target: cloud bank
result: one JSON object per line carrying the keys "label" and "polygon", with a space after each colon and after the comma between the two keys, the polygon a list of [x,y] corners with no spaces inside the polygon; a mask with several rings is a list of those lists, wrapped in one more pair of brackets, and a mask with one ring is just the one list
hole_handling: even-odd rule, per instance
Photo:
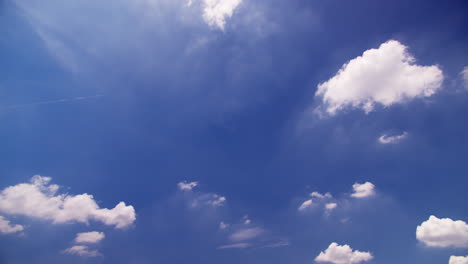
{"label": "cloud bank", "polygon": [[326,111],[329,115],[334,115],[338,112],[347,108],[356,108],[361,109],[368,113],[374,110],[375,105],[381,105],[385,107],[411,100],[420,97],[427,97],[432,95],[438,91],[441,87],[444,77],[441,69],[437,65],[427,66],[415,65],[415,58],[407,52],[407,47],[395,40],[391,40],[382,44],[376,49],[370,49],[364,52],[362,56],[357,57],[344,64],[337,74],[325,82],[319,84],[316,96],[321,97]]}

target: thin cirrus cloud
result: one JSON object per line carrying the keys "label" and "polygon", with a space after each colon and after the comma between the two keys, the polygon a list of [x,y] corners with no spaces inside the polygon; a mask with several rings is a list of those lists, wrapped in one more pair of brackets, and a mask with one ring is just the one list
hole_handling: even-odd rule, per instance
{"label": "thin cirrus cloud", "polygon": [[21,225],[14,225],[10,224],[10,221],[6,219],[2,216],[0,216],[0,234],[10,234],[19,232],[24,230],[24,227]]}
{"label": "thin cirrus cloud", "polygon": [[373,259],[373,255],[369,252],[362,252],[357,250],[353,250],[349,245],[345,245],[341,246],[334,242],[329,245],[329,246],[325,251],[321,252],[315,259],[316,262],[321,263],[345,264],[354,264],[369,261]]}
{"label": "thin cirrus cloud", "polygon": [[468,256],[451,256],[449,260],[449,264],[468,264]]}
{"label": "thin cirrus cloud", "polygon": [[203,0],[203,19],[210,27],[217,28],[221,30],[225,29],[226,20],[232,17],[234,12],[239,6],[243,0]]}
{"label": "thin cirrus cloud", "polygon": [[349,108],[363,109],[366,113],[372,112],[377,104],[386,107],[421,97],[429,97],[438,91],[441,87],[444,78],[442,70],[437,65],[427,66],[421,66],[415,64],[416,59],[407,51],[408,47],[395,40],[391,40],[382,44],[376,49],[369,49],[359,56],[344,64],[340,70],[331,78],[327,81],[319,84],[316,95],[322,99],[324,110],[330,115],[334,115],[340,111]]}
{"label": "thin cirrus cloud", "polygon": [[253,239],[265,233],[265,230],[261,228],[257,227],[253,227],[255,228],[247,228],[239,230],[230,235],[229,239],[232,241],[236,242],[248,240]]}
{"label": "thin cirrus cloud", "polygon": [[104,239],[105,238],[105,234],[103,232],[91,231],[93,232],[78,233],[75,239],[76,244],[77,243],[81,243],[94,244],[98,243]]}
{"label": "thin cirrus cloud", "polygon": [[432,247],[444,248],[445,247],[468,248],[468,225],[466,222],[459,220],[453,220],[449,218],[444,218],[440,219],[435,216],[430,216],[428,220],[419,225],[416,230],[416,238],[427,246]]}
{"label": "thin cirrus cloud", "polygon": [[29,183],[22,183],[12,186],[6,188],[0,192],[0,212],[5,214],[14,215],[21,215],[44,220],[51,220],[54,224],[71,223],[77,222],[87,224],[91,219],[116,228],[124,228],[130,226],[136,219],[135,211],[132,205],[127,206],[124,202],[120,202],[112,209],[100,208],[94,199],[93,195],[85,194],[74,195],[64,194],[57,194],[59,186],[55,184],[50,184],[51,178],[37,175],[32,177]]}
{"label": "thin cirrus cloud", "polygon": [[67,254],[80,256],[81,257],[98,257],[103,255],[98,251],[96,250],[91,250],[88,246],[84,245],[76,245],[74,246],[73,246],[64,250],[63,252]]}
{"label": "thin cirrus cloud", "polygon": [[370,182],[366,182],[362,184],[358,183],[353,184],[353,192],[351,195],[351,197],[358,198],[364,198],[369,197],[375,195],[375,185]]}
{"label": "thin cirrus cloud", "polygon": [[384,134],[378,138],[379,143],[384,144],[395,144],[400,142],[405,139],[408,135],[408,134],[406,131],[399,135],[396,135],[390,136],[386,134]]}

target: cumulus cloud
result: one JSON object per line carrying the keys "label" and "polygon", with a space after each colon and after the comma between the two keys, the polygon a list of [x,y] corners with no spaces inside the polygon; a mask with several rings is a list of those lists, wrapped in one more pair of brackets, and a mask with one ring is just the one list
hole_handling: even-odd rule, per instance
{"label": "cumulus cloud", "polygon": [[198,186],[198,182],[188,182],[190,183],[184,182],[179,182],[178,185],[179,189],[183,191],[190,191],[197,186]]}
{"label": "cumulus cloud", "polygon": [[203,18],[206,23],[210,26],[220,28],[218,29],[224,30],[227,18],[231,18],[234,12],[238,7],[241,4],[242,0],[203,0]]}
{"label": "cumulus cloud", "polygon": [[468,264],[468,256],[451,256],[449,260],[449,264]]}
{"label": "cumulus cloud", "polygon": [[335,209],[336,209],[337,205],[337,203],[327,203],[325,206],[326,210],[330,212],[331,211]]}
{"label": "cumulus cloud", "polygon": [[10,221],[9,221],[2,216],[0,216],[0,234],[7,234],[16,233],[21,231],[25,229],[24,228],[22,225],[14,225],[10,224]]}
{"label": "cumulus cloud", "polygon": [[406,138],[408,134],[406,131],[401,134],[402,135],[397,135],[389,136],[385,134],[380,137],[379,137],[378,141],[382,144],[392,144],[397,143]]}
{"label": "cumulus cloud", "polygon": [[312,206],[313,202],[310,198],[309,200],[306,201],[301,204],[298,209],[299,211],[303,211],[311,206]]}
{"label": "cumulus cloud", "polygon": [[89,247],[84,245],[77,245],[73,246],[64,250],[64,253],[72,255],[75,255],[83,257],[95,257],[102,256],[102,254],[98,251],[89,249]]}
{"label": "cumulus cloud", "polygon": [[93,232],[78,233],[75,239],[75,242],[78,243],[84,243],[93,244],[98,243],[105,238],[105,234],[103,232],[91,231]]}
{"label": "cumulus cloud", "polygon": [[334,242],[329,245],[329,246],[325,251],[320,253],[315,259],[315,261],[321,263],[326,262],[324,263],[345,264],[352,264],[359,263],[372,260],[374,258],[370,252],[361,252],[353,249],[348,245],[341,246]]}
{"label": "cumulus cloud", "polygon": [[113,209],[100,208],[94,199],[93,195],[85,194],[76,195],[62,194],[57,194],[59,188],[58,185],[50,184],[51,178],[37,175],[31,178],[30,183],[23,183],[13,186],[8,187],[0,192],[0,212],[12,215],[22,215],[35,218],[49,220],[56,224],[76,222],[87,223],[92,220],[101,222],[106,225],[113,226],[117,228],[123,228],[132,224],[136,218],[133,206],[128,206],[123,202],[118,203]]}
{"label": "cumulus cloud", "polygon": [[464,67],[463,71],[460,73],[462,77],[464,84],[464,86],[467,90],[468,88],[468,66]]}
{"label": "cumulus cloud", "polygon": [[364,52],[362,56],[359,56],[344,64],[337,74],[325,82],[318,85],[316,96],[320,96],[322,100],[327,113],[333,115],[339,111],[349,107],[362,109],[367,113],[374,110],[375,105],[379,104],[386,107],[420,97],[429,97],[438,91],[441,87],[444,78],[442,70],[436,65],[430,66],[421,66],[415,64],[415,58],[407,52],[407,47],[395,40],[391,40],[382,44],[376,49],[370,49]]}
{"label": "cumulus cloud", "polygon": [[313,192],[309,195],[312,197],[324,199],[325,198],[332,198],[332,195],[328,192],[324,194],[322,194],[318,192]]}
{"label": "cumulus cloud", "polygon": [[367,197],[372,196],[375,194],[375,185],[370,182],[366,182],[362,184],[357,183],[353,184],[353,191],[354,191],[351,195],[352,197],[357,198],[363,198]]}
{"label": "cumulus cloud", "polygon": [[229,239],[232,241],[236,242],[248,240],[255,238],[265,233],[265,230],[261,228],[257,227],[253,227],[255,228],[249,228],[241,229],[237,231],[230,235]]}
{"label": "cumulus cloud", "polygon": [[422,223],[416,230],[416,238],[422,242],[426,245],[430,247],[447,247],[468,248],[468,224],[462,220],[455,221],[449,218],[444,218],[440,219],[435,216],[430,216],[428,220]]}

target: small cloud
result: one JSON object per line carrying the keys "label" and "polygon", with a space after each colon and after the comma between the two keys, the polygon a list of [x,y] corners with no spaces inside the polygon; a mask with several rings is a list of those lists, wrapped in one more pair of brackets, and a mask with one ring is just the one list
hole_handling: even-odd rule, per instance
{"label": "small cloud", "polygon": [[268,244],[265,245],[260,248],[272,248],[285,247],[290,245],[289,241],[287,240],[280,240],[282,241],[275,242]]}
{"label": "small cloud", "polygon": [[72,255],[76,255],[82,257],[95,257],[102,256],[102,254],[96,250],[90,250],[88,246],[80,245],[77,245],[73,246],[64,250],[64,253]]}
{"label": "small cloud", "polygon": [[223,230],[229,228],[230,225],[223,222],[220,222],[219,227],[219,229]]}
{"label": "small cloud", "polygon": [[249,219],[248,215],[245,215],[243,218],[245,226],[246,225],[247,225],[251,224],[251,220]]}
{"label": "small cloud", "polygon": [[375,195],[375,185],[370,182],[366,182],[362,184],[357,183],[353,184],[353,191],[354,191],[351,195],[352,197],[357,198],[364,198],[369,197]]}
{"label": "small cloud", "polygon": [[323,103],[322,108],[330,115],[334,115],[340,111],[349,108],[361,109],[368,113],[374,110],[375,105],[381,105],[385,107],[423,97],[428,97],[434,94],[441,88],[444,78],[442,70],[437,65],[427,66],[422,66],[414,64],[416,60],[408,51],[408,47],[395,40],[390,40],[380,45],[379,48],[366,50],[362,55],[355,58],[344,64],[340,70],[331,78],[327,81],[319,84],[316,96],[320,97]]}
{"label": "small cloud", "polygon": [[241,229],[237,231],[230,235],[229,239],[232,241],[238,242],[239,241],[243,241],[253,239],[265,233],[265,230],[261,228],[257,227],[253,227],[255,228],[249,228]]}
{"label": "small cloud", "polygon": [[242,0],[203,0],[203,6],[204,4],[203,13],[203,19],[209,26],[217,28],[224,30],[227,18],[231,18],[234,12],[238,7],[241,4]]}
{"label": "small cloud", "polygon": [[422,242],[426,245],[430,247],[445,247],[468,248],[468,225],[466,222],[459,220],[455,221],[449,218],[444,218],[440,219],[435,216],[430,216],[428,220],[422,223],[416,230],[416,238]]}
{"label": "small cloud", "polygon": [[299,206],[298,211],[303,211],[311,206],[312,206],[313,202],[312,199],[310,199],[304,202]]}
{"label": "small cloud", "polygon": [[468,65],[467,67],[466,65],[460,74],[463,80],[465,89],[468,89]]}
{"label": "small cloud", "polygon": [[222,196],[215,194],[213,194],[211,199],[209,199],[207,200],[207,204],[217,207],[225,206],[224,205],[226,198]]}
{"label": "small cloud", "polygon": [[318,192],[313,192],[309,195],[312,197],[323,199],[326,198],[333,198],[333,196],[328,192],[324,194],[322,194]]}
{"label": "small cloud", "polygon": [[449,264],[468,264],[468,256],[451,256],[449,260]]}
{"label": "small cloud", "polygon": [[241,249],[248,248],[252,246],[250,243],[233,243],[235,244],[231,244],[220,246],[219,245],[218,249]]}
{"label": "small cloud", "polygon": [[190,183],[184,182],[180,182],[177,184],[179,189],[182,191],[190,191],[197,186],[198,186],[198,182],[188,182]]}
{"label": "small cloud", "polygon": [[374,258],[370,252],[363,252],[354,250],[348,245],[341,246],[334,242],[329,245],[329,246],[325,251],[320,253],[315,259],[315,261],[320,263],[327,262],[325,263],[344,264],[354,264],[372,260]]}
{"label": "small cloud", "polygon": [[21,225],[14,225],[10,224],[10,221],[9,221],[2,216],[0,216],[0,234],[7,234],[16,233],[24,230],[24,227]]}
{"label": "small cloud", "polygon": [[337,203],[328,203],[325,205],[325,209],[329,212],[337,208]]}
{"label": "small cloud", "polygon": [[75,239],[75,242],[78,243],[84,243],[93,244],[98,243],[105,238],[105,234],[103,232],[99,232],[93,231],[94,232],[78,233]]}
{"label": "small cloud", "polygon": [[384,134],[378,138],[378,141],[382,144],[393,144],[397,143],[406,138],[408,134],[407,132],[403,132],[402,134],[398,135],[389,136],[385,134]]}

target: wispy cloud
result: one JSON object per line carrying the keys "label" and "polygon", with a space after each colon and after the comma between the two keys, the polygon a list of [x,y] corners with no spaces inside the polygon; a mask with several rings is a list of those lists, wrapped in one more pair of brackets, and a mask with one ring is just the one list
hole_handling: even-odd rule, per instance
{"label": "wispy cloud", "polygon": [[25,104],[18,104],[14,105],[4,106],[1,108],[8,109],[17,109],[31,107],[43,105],[57,104],[73,102],[87,100],[95,99],[100,98],[105,96],[103,95],[97,94],[99,95],[86,96],[82,96],[70,98],[63,98],[54,100],[50,100],[34,102]]}

